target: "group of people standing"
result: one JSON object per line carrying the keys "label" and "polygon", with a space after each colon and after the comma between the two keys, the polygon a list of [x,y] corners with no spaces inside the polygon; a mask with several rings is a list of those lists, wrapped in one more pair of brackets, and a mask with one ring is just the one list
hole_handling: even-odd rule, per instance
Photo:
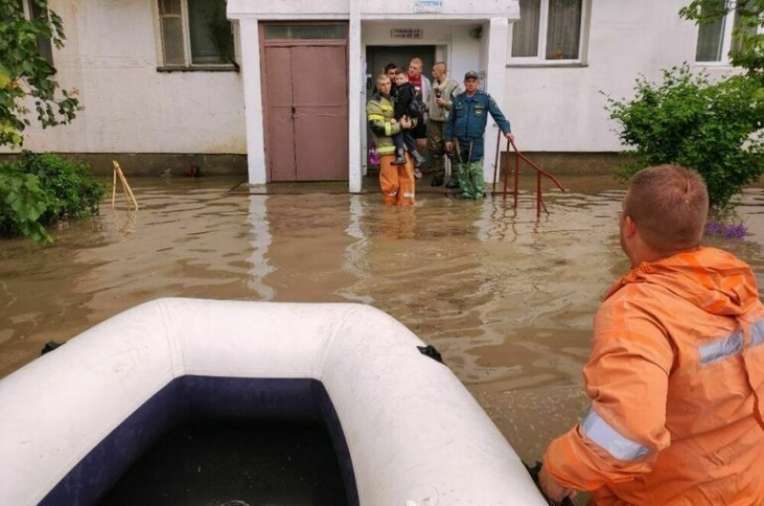
{"label": "group of people standing", "polygon": [[[376,91],[367,104],[367,120],[380,161],[379,180],[385,204],[410,205],[414,203],[416,179],[421,178],[426,159],[421,152],[428,150],[430,155],[429,171],[432,175],[431,185],[459,189],[462,198],[479,199],[485,196],[482,162],[484,149],[484,133],[489,113],[506,136],[512,138],[510,125],[494,100],[480,89],[479,75],[475,72],[466,72],[463,88],[449,76],[446,62],[435,62],[432,71],[432,83],[422,73],[423,61],[419,58],[413,58],[405,71],[391,62],[376,79]],[[455,169],[447,181],[444,156],[449,156]]]}

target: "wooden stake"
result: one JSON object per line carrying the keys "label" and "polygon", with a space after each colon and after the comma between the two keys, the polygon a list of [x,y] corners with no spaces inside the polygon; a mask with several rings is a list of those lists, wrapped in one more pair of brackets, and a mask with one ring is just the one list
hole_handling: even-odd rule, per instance
{"label": "wooden stake", "polygon": [[112,198],[112,209],[115,209],[116,191],[117,175],[116,168],[114,168],[113,171],[113,177]]}
{"label": "wooden stake", "polygon": [[117,161],[113,161],[115,176],[118,176],[122,185],[123,189],[136,210],[139,208],[137,201],[133,192],[120,166]]}

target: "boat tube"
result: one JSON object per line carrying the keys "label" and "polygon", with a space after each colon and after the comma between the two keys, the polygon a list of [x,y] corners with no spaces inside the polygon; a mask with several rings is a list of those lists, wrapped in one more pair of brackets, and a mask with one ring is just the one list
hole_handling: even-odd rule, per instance
{"label": "boat tube", "polygon": [[212,416],[267,420],[320,418],[332,437],[350,506],[542,506],[546,504],[514,451],[461,382],[425,348],[424,343],[392,317],[367,305],[275,303],[186,299],[161,299],[132,308],[94,327],[0,381],[0,505],[88,505],[96,503],[143,452],[166,430],[197,412]]}

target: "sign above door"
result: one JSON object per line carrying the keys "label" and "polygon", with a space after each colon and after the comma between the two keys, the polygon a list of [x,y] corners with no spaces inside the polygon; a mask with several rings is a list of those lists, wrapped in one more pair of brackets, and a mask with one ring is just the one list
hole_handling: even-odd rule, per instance
{"label": "sign above door", "polygon": [[442,12],[443,8],[443,0],[415,0],[414,7],[414,12],[419,13],[438,13]]}

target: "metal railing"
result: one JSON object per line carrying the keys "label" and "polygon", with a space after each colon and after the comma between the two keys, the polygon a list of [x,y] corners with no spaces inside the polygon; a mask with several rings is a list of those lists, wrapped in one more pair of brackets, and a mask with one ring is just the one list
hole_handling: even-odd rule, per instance
{"label": "metal railing", "polygon": [[508,139],[507,154],[511,153],[510,146],[514,151],[515,165],[513,173],[513,190],[508,192],[509,173],[513,171],[506,165],[503,169],[504,175],[503,192],[496,192],[497,177],[500,166],[501,141],[503,137],[502,131],[498,130],[498,139],[497,139],[492,188],[492,193],[502,195],[505,197],[510,194],[514,196],[513,206],[516,210],[518,204],[520,161],[522,160],[536,170],[536,200],[537,218],[539,220],[542,208],[548,215],[548,211],[543,201],[543,197],[541,185],[542,176],[546,177],[554,183],[554,185],[562,191],[566,191],[557,179],[552,175],[525,156],[517,147],[513,139]]}

